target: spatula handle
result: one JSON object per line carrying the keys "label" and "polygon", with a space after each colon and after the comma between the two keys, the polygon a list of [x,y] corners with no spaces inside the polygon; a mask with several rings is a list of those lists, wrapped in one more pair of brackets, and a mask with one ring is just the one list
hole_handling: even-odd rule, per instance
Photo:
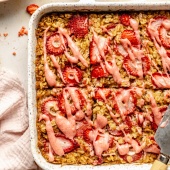
{"label": "spatula handle", "polygon": [[150,170],[167,170],[168,167],[169,166],[163,163],[158,160],[155,160]]}

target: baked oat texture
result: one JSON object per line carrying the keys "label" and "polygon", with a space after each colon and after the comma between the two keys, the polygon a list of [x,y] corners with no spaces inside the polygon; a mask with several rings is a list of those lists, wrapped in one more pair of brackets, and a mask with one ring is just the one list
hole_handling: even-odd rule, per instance
{"label": "baked oat texture", "polygon": [[90,164],[94,165],[105,164],[136,163],[150,163],[154,161],[161,150],[154,140],[155,132],[170,101],[170,81],[169,77],[170,65],[170,42],[168,37],[170,28],[170,15],[169,11],[156,11],[150,12],[142,12],[86,13],[52,13],[44,15],[41,19],[37,28],[36,33],[37,40],[35,66],[37,101],[37,118],[38,146],[44,158],[49,162],[57,164],[81,164],[85,165]]}

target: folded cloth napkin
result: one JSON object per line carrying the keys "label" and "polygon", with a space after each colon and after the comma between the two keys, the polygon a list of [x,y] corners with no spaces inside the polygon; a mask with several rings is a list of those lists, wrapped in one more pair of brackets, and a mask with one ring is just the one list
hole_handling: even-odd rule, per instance
{"label": "folded cloth napkin", "polygon": [[3,70],[1,70],[0,73],[0,170],[24,170],[37,169],[37,167],[34,162],[30,147],[29,129],[28,120],[28,115],[26,99],[26,94],[24,88],[23,88],[21,83],[15,74],[11,72]]}

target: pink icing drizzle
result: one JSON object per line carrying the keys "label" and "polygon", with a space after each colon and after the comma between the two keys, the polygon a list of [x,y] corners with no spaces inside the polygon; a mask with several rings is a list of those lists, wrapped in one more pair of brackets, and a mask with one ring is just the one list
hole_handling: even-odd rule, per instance
{"label": "pink icing drizzle", "polygon": [[[65,36],[66,40],[67,38],[68,44],[68,45],[73,53],[74,57],[80,60],[84,66],[88,67],[88,64],[86,60],[84,59],[77,46],[73,41],[71,37],[69,35],[66,29],[64,29],[60,27],[58,29],[59,34]],[[73,58],[71,56],[65,55],[69,58],[67,59],[70,59],[70,63],[72,61],[73,63]],[[74,62],[79,60],[74,59]]]}
{"label": "pink icing drizzle", "polygon": [[170,27],[170,22],[169,20],[159,19],[160,20],[151,19],[148,25],[148,30],[151,36],[151,38],[152,38],[156,48],[157,48],[158,52],[160,55],[162,59],[163,68],[165,73],[167,73],[167,71],[170,71],[170,59],[167,54],[166,51],[166,50],[162,45],[161,41],[159,37],[158,28],[162,25],[163,25],[165,29],[169,29]]}
{"label": "pink icing drizzle", "polygon": [[49,141],[50,144],[55,153],[60,156],[64,155],[64,152],[62,147],[55,136],[50,120],[48,116],[43,114],[41,117],[42,120],[43,118],[46,122],[46,129]]}
{"label": "pink icing drizzle", "polygon": [[50,69],[48,65],[47,59],[46,44],[47,35],[46,35],[50,27],[49,27],[45,30],[44,35],[44,44],[43,48],[44,54],[44,62],[45,76],[46,80],[49,85],[50,87],[51,85],[51,87],[56,85],[56,76]]}
{"label": "pink icing drizzle", "polygon": [[151,92],[149,92],[150,99],[151,103],[151,109],[154,115],[154,120],[157,125],[159,125],[161,121],[162,117],[162,114],[160,112],[155,100]]}

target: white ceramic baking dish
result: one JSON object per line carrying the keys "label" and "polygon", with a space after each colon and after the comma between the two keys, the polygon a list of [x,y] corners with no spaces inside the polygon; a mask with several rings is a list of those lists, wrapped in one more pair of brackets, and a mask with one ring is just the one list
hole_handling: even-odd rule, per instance
{"label": "white ceramic baking dish", "polygon": [[40,153],[39,149],[37,147],[37,141],[36,120],[36,116],[37,112],[36,107],[36,102],[35,79],[35,64],[34,66],[35,55],[36,41],[35,30],[39,21],[42,16],[46,13],[57,11],[57,12],[64,11],[107,11],[130,10],[134,10],[138,11],[143,10],[170,10],[170,0],[137,0],[139,1],[133,0],[114,0],[111,2],[110,0],[106,2],[101,2],[101,0],[96,1],[92,0],[80,0],[79,2],[67,3],[53,3],[44,5],[39,8],[32,16],[30,20],[29,26],[28,45],[28,103],[29,117],[31,140],[31,148],[33,156],[37,164],[42,168],[46,170],[51,170],[58,169],[67,170],[77,169],[85,170],[89,169],[98,170],[102,169],[109,170],[109,169],[116,170],[149,170],[152,164],[144,164],[140,165],[134,164],[119,165],[95,166],[78,166],[68,165],[62,166],[49,163],[44,159]]}

